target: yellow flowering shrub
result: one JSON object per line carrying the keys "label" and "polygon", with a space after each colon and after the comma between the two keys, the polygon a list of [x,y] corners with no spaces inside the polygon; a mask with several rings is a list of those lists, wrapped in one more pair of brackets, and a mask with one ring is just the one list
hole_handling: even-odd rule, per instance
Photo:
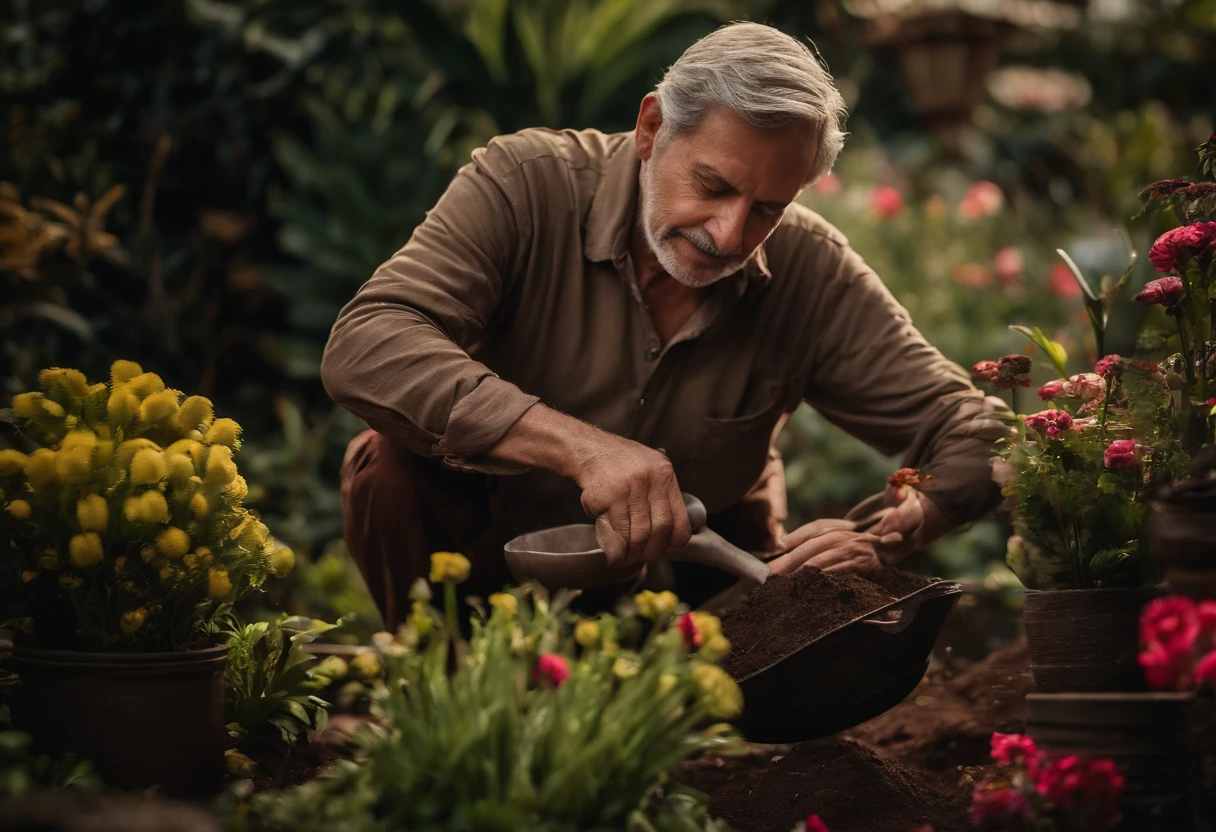
{"label": "yellow flowering shrub", "polygon": [[186,396],[132,361],[114,362],[108,381],[91,384],[80,370],[50,367],[39,375],[40,390],[19,394],[11,402],[19,423],[16,447],[0,449],[0,583],[24,595],[26,617],[17,619],[24,633],[40,646],[92,650],[179,650],[207,644],[215,628],[212,622],[242,596],[261,587],[268,575],[285,575],[294,565],[294,554],[276,542],[259,518],[243,506],[248,488],[233,456],[240,446],[240,426],[231,419],[217,418],[211,401],[201,396]]}

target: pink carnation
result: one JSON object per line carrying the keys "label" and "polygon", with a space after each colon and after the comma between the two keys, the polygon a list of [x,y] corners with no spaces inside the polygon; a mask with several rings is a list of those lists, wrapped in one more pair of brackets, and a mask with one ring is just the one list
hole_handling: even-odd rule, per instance
{"label": "pink carnation", "polygon": [[959,213],[966,219],[976,219],[993,215],[1000,212],[1004,204],[1004,195],[999,186],[989,181],[979,181],[972,184],[968,189],[959,204]]}
{"label": "pink carnation", "polygon": [[1184,291],[1184,286],[1180,278],[1171,276],[1150,281],[1145,285],[1144,289],[1133,298],[1136,302],[1147,305],[1158,305],[1173,306],[1178,302]]}
{"label": "pink carnation", "polygon": [[870,206],[875,215],[881,219],[890,219],[898,216],[904,211],[904,201],[901,192],[892,186],[877,186],[870,193]]}
{"label": "pink carnation", "polygon": [[996,822],[998,828],[1004,828],[1004,824],[1019,820],[1024,821],[1032,819],[1032,809],[1027,797],[1014,788],[993,788],[990,781],[982,781],[973,792],[969,813],[974,825],[981,828],[990,822]]}
{"label": "pink carnation", "polygon": [[1020,764],[1033,776],[1038,767],[1040,760],[1040,752],[1034,740],[1029,737],[1018,734],[1003,734],[995,731],[991,738],[991,756],[993,760],[999,763],[1016,765]]}
{"label": "pink carnation", "polygon": [[1070,377],[1066,383],[1062,392],[1065,397],[1078,398],[1089,401],[1104,397],[1106,392],[1106,385],[1102,377],[1095,373],[1082,373]]}
{"label": "pink carnation", "polygon": [[1159,237],[1150,250],[1149,258],[1158,272],[1166,273],[1183,268],[1192,257],[1211,253],[1216,246],[1216,222],[1202,222],[1180,227],[1167,232]]}
{"label": "pink carnation", "polygon": [[1133,439],[1125,439],[1111,442],[1104,452],[1104,467],[1110,471],[1130,471],[1135,470],[1136,464],[1137,442]]}
{"label": "pink carnation", "polygon": [[972,379],[978,383],[987,383],[999,390],[1030,386],[1029,374],[1031,367],[1031,359],[1025,355],[1014,354],[1004,356],[995,361],[981,361],[972,366]]}
{"label": "pink carnation", "polygon": [[1140,617],[1139,632],[1141,644],[1159,643],[1169,647],[1189,652],[1200,630],[1200,620],[1198,608],[1190,598],[1180,595],[1172,595],[1153,599],[1143,609]]}
{"label": "pink carnation", "polygon": [[1049,382],[1038,389],[1038,395],[1045,402],[1061,395],[1067,382],[1062,379]]}
{"label": "pink carnation", "polygon": [[1075,755],[1070,755],[1055,761],[1041,772],[1037,779],[1036,790],[1045,800],[1056,806],[1068,809],[1083,805],[1096,822],[1095,828],[1102,828],[1113,819],[1122,796],[1124,777],[1120,774],[1116,765],[1110,759],[1097,759],[1085,762]]}
{"label": "pink carnation", "polygon": [[1094,373],[1107,379],[1121,375],[1123,370],[1122,359],[1118,354],[1111,354],[1101,359],[1096,363]]}
{"label": "pink carnation", "polygon": [[684,641],[686,649],[693,650],[701,646],[703,642],[703,637],[691,613],[685,613],[679,617],[677,624]]}
{"label": "pink carnation", "polygon": [[1066,411],[1056,410],[1047,410],[1027,417],[1026,422],[1027,426],[1034,429],[1052,439],[1057,438],[1061,432],[1069,429],[1072,425],[1072,418]]}
{"label": "pink carnation", "polygon": [[560,687],[570,675],[569,665],[566,659],[558,654],[546,653],[539,657],[533,671],[533,681],[555,688]]}

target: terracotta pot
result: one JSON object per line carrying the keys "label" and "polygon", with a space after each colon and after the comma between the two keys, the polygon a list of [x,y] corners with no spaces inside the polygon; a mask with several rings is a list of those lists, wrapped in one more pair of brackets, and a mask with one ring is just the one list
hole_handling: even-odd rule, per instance
{"label": "terracotta pot", "polygon": [[1201,480],[1191,479],[1163,489],[1150,500],[1145,529],[1146,539],[1164,566],[1164,579],[1171,592],[1187,595],[1196,599],[1216,599],[1216,479]]}
{"label": "terracotta pot", "polygon": [[13,727],[30,734],[35,751],[55,757],[71,752],[92,762],[105,783],[127,790],[159,786],[170,797],[195,797],[215,794],[223,788],[225,723],[222,679],[227,659],[228,645],[173,653],[92,653],[43,649],[15,644],[8,664],[20,677],[12,706]]}
{"label": "terracotta pot", "polygon": [[1122,828],[1176,832],[1190,830],[1211,832],[1211,815],[1204,788],[1204,756],[1211,751],[1211,702],[1180,693],[1090,693],[1036,694],[1027,694],[1027,733],[1045,751],[1057,754],[1075,754],[1084,758],[1104,757],[1114,761],[1125,778]]}
{"label": "terracotta pot", "polygon": [[1157,589],[1071,589],[1044,591],[1028,591],[1025,596],[1023,618],[1035,687],[1039,693],[1086,692],[1139,692],[1147,689],[1142,669],[1138,663],[1138,623],[1141,610],[1148,601],[1162,593]]}

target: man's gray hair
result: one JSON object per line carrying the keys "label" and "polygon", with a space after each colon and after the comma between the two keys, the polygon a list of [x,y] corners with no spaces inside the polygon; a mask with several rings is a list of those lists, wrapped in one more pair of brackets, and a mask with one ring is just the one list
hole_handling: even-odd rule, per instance
{"label": "man's gray hair", "polygon": [[830,171],[848,135],[842,130],[847,108],[828,71],[807,45],[774,28],[757,23],[737,22],[722,27],[693,44],[668,70],[656,88],[663,124],[661,131],[670,137],[696,128],[709,107],[717,105],[729,108],[750,124],[760,127],[781,127],[798,121],[807,125],[817,149],[808,184],[813,183]]}

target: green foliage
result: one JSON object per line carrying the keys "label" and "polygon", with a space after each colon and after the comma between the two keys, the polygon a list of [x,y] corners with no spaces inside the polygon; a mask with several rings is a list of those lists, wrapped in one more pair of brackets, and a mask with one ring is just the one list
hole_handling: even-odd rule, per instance
{"label": "green foliage", "polygon": [[0,798],[18,798],[42,788],[67,788],[93,792],[100,788],[100,782],[95,776],[91,762],[78,760],[72,756],[54,760],[44,755],[34,755],[29,749],[31,738],[21,731],[0,731]]}

